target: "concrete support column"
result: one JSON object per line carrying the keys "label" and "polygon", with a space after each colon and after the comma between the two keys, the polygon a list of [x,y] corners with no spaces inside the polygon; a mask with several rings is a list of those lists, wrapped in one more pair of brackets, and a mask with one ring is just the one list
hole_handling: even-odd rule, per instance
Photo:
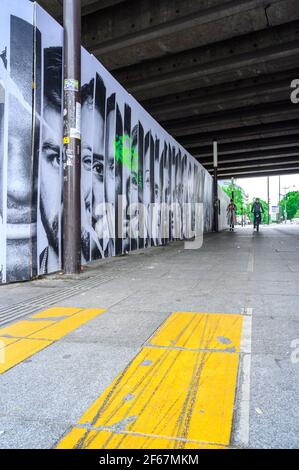
{"label": "concrete support column", "polygon": [[80,192],[81,166],[81,99],[80,95],[81,83],[81,0],[63,0],[64,49],[64,175],[63,198],[63,269],[65,274],[74,274],[80,272],[81,262],[81,214],[80,205],[81,201]]}

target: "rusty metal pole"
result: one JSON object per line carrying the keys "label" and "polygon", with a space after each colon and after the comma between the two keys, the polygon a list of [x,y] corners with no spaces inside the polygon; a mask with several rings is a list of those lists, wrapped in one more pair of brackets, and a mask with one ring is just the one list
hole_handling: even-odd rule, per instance
{"label": "rusty metal pole", "polygon": [[213,143],[213,157],[214,177],[214,232],[218,232],[219,228],[218,219],[219,211],[218,190],[218,171],[217,173],[218,167],[218,148],[217,143],[215,140]]}
{"label": "rusty metal pole", "polygon": [[80,95],[81,83],[81,0],[63,0],[64,49],[64,176],[63,199],[63,269],[65,274],[75,274],[80,272],[81,264],[81,214],[80,205],[81,201],[80,192],[81,166],[81,99]]}

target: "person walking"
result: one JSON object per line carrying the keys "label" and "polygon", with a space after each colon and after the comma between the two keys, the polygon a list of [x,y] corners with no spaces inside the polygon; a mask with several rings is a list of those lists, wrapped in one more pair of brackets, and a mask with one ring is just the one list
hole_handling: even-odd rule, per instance
{"label": "person walking", "polygon": [[227,213],[228,223],[230,227],[230,231],[234,231],[234,227],[236,223],[236,211],[237,209],[233,199],[231,199],[229,204],[227,208]]}

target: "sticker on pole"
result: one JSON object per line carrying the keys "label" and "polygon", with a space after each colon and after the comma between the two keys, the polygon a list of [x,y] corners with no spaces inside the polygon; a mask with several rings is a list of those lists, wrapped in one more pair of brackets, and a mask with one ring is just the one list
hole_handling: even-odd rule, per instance
{"label": "sticker on pole", "polygon": [[66,166],[74,166],[75,160],[75,155],[73,151],[71,150],[67,150],[66,153],[66,160],[65,162]]}
{"label": "sticker on pole", "polygon": [[74,128],[70,128],[70,137],[76,139],[80,140],[81,139],[81,135],[79,131],[77,130],[79,129]]}
{"label": "sticker on pole", "polygon": [[81,135],[81,105],[78,101],[76,104],[76,112],[75,123],[75,127],[80,135]]}
{"label": "sticker on pole", "polygon": [[64,91],[68,91],[77,92],[79,91],[79,81],[74,79],[65,79],[64,82]]}
{"label": "sticker on pole", "polygon": [[81,138],[81,104],[77,102],[76,105],[76,113],[74,122],[75,126],[70,128],[70,137],[73,138],[80,140]]}

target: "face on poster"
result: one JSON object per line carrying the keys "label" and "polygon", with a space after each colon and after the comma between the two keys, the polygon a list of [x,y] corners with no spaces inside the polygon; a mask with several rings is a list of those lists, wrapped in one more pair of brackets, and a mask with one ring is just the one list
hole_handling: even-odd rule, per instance
{"label": "face on poster", "polygon": [[151,143],[152,139],[150,131],[147,131],[144,137],[144,149],[143,172],[143,194],[144,216],[145,242],[145,247],[150,246],[151,242],[151,204],[153,200],[154,194],[152,185],[154,172],[153,169],[154,168],[152,159],[151,158]]}
{"label": "face on poster", "polygon": [[168,242],[169,236],[169,220],[170,198],[170,172],[171,168],[169,164],[170,145],[166,140],[164,144],[164,149],[163,172],[163,195],[162,199],[163,203],[163,209],[162,214],[163,220],[163,224],[162,228],[163,232],[164,243]]}
{"label": "face on poster", "polygon": [[0,251],[0,275],[2,282],[30,279],[33,268],[31,245],[36,245],[36,185],[33,161],[32,146],[32,84],[33,50],[33,6],[27,2],[4,1],[1,5],[0,34],[0,122],[0,150],[1,161],[0,168],[0,185],[1,189],[0,206],[0,238],[1,242]]}
{"label": "face on poster", "polygon": [[122,251],[124,254],[130,251],[130,222],[129,209],[130,203],[131,173],[131,124],[131,119],[132,111],[130,106],[125,101],[122,108],[123,112],[123,117],[124,129],[122,147],[122,200],[123,198],[122,207],[122,224],[123,230]]}
{"label": "face on poster", "polygon": [[105,176],[104,180],[105,200],[105,210],[107,221],[107,225],[108,233],[106,234],[107,240],[106,256],[115,256],[115,187],[116,183],[115,172],[115,146],[116,124],[116,94],[112,93],[107,99],[106,114],[105,139]]}
{"label": "face on poster", "polygon": [[139,173],[138,166],[139,161],[138,154],[138,149],[139,127],[138,118],[135,112],[133,110],[132,115],[132,127],[131,144],[130,155],[131,159],[130,186],[130,203],[128,209],[128,223],[129,227],[130,247],[131,250],[134,250],[138,248],[139,213],[138,206],[138,177]]}
{"label": "face on poster", "polygon": [[89,262],[91,258],[91,240],[96,237],[92,227],[92,172],[93,150],[94,131],[93,127],[94,115],[95,77],[90,55],[86,50],[82,48],[81,61],[81,114],[82,121],[81,126],[81,254],[82,264]]}
{"label": "face on poster", "polygon": [[170,219],[170,223],[171,235],[172,239],[176,239],[175,230],[175,221],[176,195],[175,174],[176,170],[175,161],[175,148],[176,147],[172,146],[171,159],[171,198]]}
{"label": "face on poster", "polygon": [[138,119],[138,146],[137,150],[138,162],[138,180],[137,184],[138,188],[138,245],[139,249],[144,248],[145,240],[145,206],[143,203],[143,198],[144,180],[143,176],[144,172],[144,130],[143,126]]}
{"label": "face on poster", "polygon": [[104,185],[105,163],[104,153],[105,149],[105,127],[106,105],[106,87],[103,78],[96,69],[95,78],[95,91],[94,106],[93,129],[93,150],[91,172],[92,170],[92,226],[95,233],[96,237],[91,240],[91,255],[93,260],[105,257],[107,226],[107,220],[105,212],[104,195]]}
{"label": "face on poster", "polygon": [[41,54],[42,71],[41,75],[42,79],[41,92],[42,98],[41,113],[36,112],[36,122],[41,130],[39,155],[38,214],[38,274],[44,274],[56,271],[61,268],[61,236],[62,214],[62,186],[63,182],[62,175],[63,170],[62,163],[62,128],[61,124],[63,117],[62,89],[63,29],[43,9],[36,5],[36,25],[41,37]]}
{"label": "face on poster", "polygon": [[123,203],[122,198],[122,183],[123,167],[122,163],[123,159],[123,144],[122,146],[124,129],[123,126],[123,118],[121,113],[121,109],[118,102],[116,102],[116,125],[114,146],[115,176],[115,212],[114,216],[115,224],[115,254],[122,254],[122,231],[123,227],[122,220],[122,213],[123,215],[122,207]]}
{"label": "face on poster", "polygon": [[152,244],[157,247],[161,242],[161,204],[163,175],[161,171],[161,167],[160,163],[161,161],[160,148],[161,150],[160,140],[155,133],[153,140],[151,143],[151,154],[150,158],[154,161],[154,192],[153,197],[154,206],[152,210],[151,226],[152,240]]}

